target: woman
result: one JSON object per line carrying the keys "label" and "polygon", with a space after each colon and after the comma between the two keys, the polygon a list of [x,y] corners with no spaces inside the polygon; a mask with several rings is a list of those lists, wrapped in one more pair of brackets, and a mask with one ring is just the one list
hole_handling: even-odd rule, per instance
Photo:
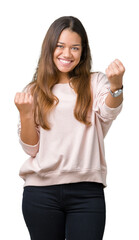
{"label": "woman", "polygon": [[23,199],[23,215],[32,240],[70,240],[101,240],[103,236],[105,224],[105,206],[104,187],[106,187],[106,177],[107,169],[104,152],[104,138],[108,131],[112,122],[117,116],[121,110],[123,98],[123,89],[122,80],[125,69],[122,63],[117,59],[109,65],[106,70],[106,74],[99,72],[91,73],[91,55],[86,32],[81,22],[76,17],[61,17],[52,23],[43,41],[41,53],[37,68],[32,82],[28,85],[22,93],[17,93],[15,97],[15,102],[20,114],[19,135],[20,142],[24,150],[30,157],[23,165],[20,170],[20,176],[25,180]]}

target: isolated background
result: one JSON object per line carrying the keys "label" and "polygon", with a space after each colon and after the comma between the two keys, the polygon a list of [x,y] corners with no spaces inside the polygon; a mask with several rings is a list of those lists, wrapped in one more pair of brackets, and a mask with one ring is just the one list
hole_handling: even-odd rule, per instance
{"label": "isolated background", "polygon": [[21,207],[23,184],[23,180],[19,178],[18,173],[22,164],[28,157],[22,150],[18,142],[17,130],[18,116],[18,112],[14,104],[14,96],[17,91],[21,91],[26,84],[31,81],[36,67],[40,52],[42,42],[49,26],[57,18],[66,15],[76,16],[81,20],[87,31],[93,59],[93,71],[100,71],[105,72],[106,67],[117,57],[125,64],[126,71],[124,78],[124,100],[123,109],[121,113],[113,124],[105,140],[106,153],[106,157],[108,168],[108,173],[107,182],[108,186],[105,190],[107,209],[107,219],[105,231],[104,240],[124,240],[139,239],[138,224],[139,208],[138,204],[139,200],[138,188],[139,180],[139,142],[138,138],[139,132],[139,109],[138,105],[139,79],[138,68],[139,60],[139,36],[138,32],[139,26],[138,1],[119,0],[115,1],[111,0],[90,0],[78,1],[72,0],[68,1],[62,0],[58,1],[36,0],[6,0],[0,3],[0,90],[0,105],[1,149],[0,178],[1,185],[0,192],[0,218],[1,224],[0,239],[30,240],[29,235],[22,216]]}

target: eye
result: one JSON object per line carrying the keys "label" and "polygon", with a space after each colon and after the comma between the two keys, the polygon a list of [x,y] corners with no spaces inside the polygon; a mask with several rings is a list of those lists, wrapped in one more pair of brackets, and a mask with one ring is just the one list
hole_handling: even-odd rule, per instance
{"label": "eye", "polygon": [[79,50],[79,48],[77,47],[73,47],[71,48],[75,51]]}
{"label": "eye", "polygon": [[59,49],[63,48],[63,45],[57,45],[57,48],[61,48]]}

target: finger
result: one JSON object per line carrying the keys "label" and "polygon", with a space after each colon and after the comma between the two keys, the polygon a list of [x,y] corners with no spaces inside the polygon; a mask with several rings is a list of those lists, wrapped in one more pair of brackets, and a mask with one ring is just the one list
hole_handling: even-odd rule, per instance
{"label": "finger", "polygon": [[116,75],[115,74],[115,70],[112,62],[108,67],[108,73],[109,77]]}
{"label": "finger", "polygon": [[19,95],[19,104],[20,104],[24,103],[25,95],[24,91],[23,93],[22,91]]}
{"label": "finger", "polygon": [[29,94],[27,93],[25,93],[24,98],[24,103],[30,102],[29,101]]}
{"label": "finger", "polygon": [[24,93],[20,92],[16,93],[15,99],[17,102],[21,102],[22,100],[23,98],[24,100]]}
{"label": "finger", "polygon": [[119,59],[115,59],[115,61],[114,61],[117,65],[120,70],[120,71],[124,72],[125,70],[125,68],[121,61]]}
{"label": "finger", "polygon": [[20,93],[18,92],[17,92],[14,99],[14,103],[16,104],[18,102]]}
{"label": "finger", "polygon": [[105,71],[108,78],[112,76],[113,74],[113,70],[110,64],[107,69]]}
{"label": "finger", "polygon": [[32,98],[30,93],[27,93],[28,102],[31,103]]}
{"label": "finger", "polygon": [[33,97],[30,93],[29,99],[30,103],[33,103]]}
{"label": "finger", "polygon": [[120,70],[118,66],[115,62],[112,62],[111,66],[113,70],[113,73],[117,75],[118,74],[120,73]]}
{"label": "finger", "polygon": [[115,59],[114,61],[118,66],[123,65],[121,61],[119,59]]}

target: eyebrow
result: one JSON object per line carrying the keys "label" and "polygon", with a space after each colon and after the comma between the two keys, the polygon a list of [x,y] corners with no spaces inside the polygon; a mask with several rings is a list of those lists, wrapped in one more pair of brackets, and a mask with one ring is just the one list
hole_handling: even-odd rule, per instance
{"label": "eyebrow", "polygon": [[[81,44],[74,44],[71,46],[81,46]],[[66,44],[62,42],[61,42],[57,42],[61,44]]]}

